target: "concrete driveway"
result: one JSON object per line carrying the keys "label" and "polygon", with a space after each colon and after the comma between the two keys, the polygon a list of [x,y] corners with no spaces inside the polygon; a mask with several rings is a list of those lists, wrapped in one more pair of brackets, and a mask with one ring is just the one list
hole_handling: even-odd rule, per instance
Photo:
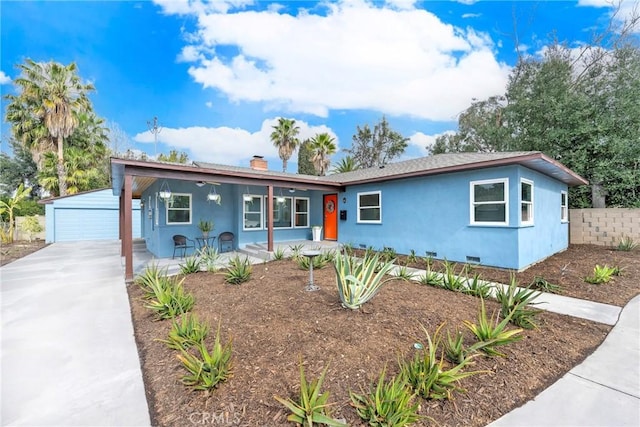
{"label": "concrete driveway", "polygon": [[150,426],[149,414],[134,336],[118,241],[94,242],[56,243],[24,258],[0,268],[1,323],[2,327],[1,350],[1,425]]}

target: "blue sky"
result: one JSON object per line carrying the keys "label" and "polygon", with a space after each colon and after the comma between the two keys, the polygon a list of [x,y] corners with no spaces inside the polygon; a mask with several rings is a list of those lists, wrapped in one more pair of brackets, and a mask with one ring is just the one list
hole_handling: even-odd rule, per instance
{"label": "blue sky", "polygon": [[[340,149],[349,148],[357,126],[374,125],[385,114],[393,128],[411,140],[405,158],[426,155],[425,147],[439,134],[456,129],[456,116],[476,100],[503,93],[509,72],[516,61],[515,39],[523,53],[536,56],[550,41],[553,34],[575,46],[589,41],[593,33],[607,25],[613,10],[607,0],[531,2],[525,1],[425,1],[396,0],[370,2],[362,0],[327,2],[230,0],[213,2],[160,0],[148,1],[0,2],[1,36],[0,86],[3,96],[15,90],[11,81],[18,76],[16,66],[27,58],[38,61],[77,62],[80,76],[97,87],[91,98],[97,114],[120,129],[121,145],[154,154],[156,149],[146,123],[156,115],[163,129],[158,135],[158,153],[174,149],[188,152],[190,159],[245,166],[253,154],[266,156],[273,171],[282,167],[268,136],[279,116],[297,119],[303,139],[325,131],[335,136]],[[3,119],[2,138],[5,142],[10,128]],[[295,154],[288,169],[295,172]],[[623,9],[629,9],[632,2],[626,1]],[[2,100],[3,118],[7,101]],[[339,151],[334,161],[345,155]]]}

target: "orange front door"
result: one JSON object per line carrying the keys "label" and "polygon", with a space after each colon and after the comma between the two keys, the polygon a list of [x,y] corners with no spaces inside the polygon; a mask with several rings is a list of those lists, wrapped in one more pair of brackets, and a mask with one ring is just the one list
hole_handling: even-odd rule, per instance
{"label": "orange front door", "polygon": [[328,195],[324,195],[323,199],[324,213],[324,239],[329,240],[337,240],[338,235],[337,228],[338,224],[337,199],[337,194],[332,194]]}

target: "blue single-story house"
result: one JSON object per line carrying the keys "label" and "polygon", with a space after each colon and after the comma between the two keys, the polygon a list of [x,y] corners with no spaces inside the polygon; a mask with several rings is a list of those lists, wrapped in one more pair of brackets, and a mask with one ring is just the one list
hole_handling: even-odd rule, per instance
{"label": "blue single-story house", "polygon": [[[322,177],[269,171],[265,159],[255,155],[248,168],[198,162],[187,165],[111,158],[113,194],[120,195],[121,207],[128,213],[132,199],[141,200],[141,233],[149,250],[157,257],[171,257],[174,249],[172,235],[181,234],[193,239],[200,235],[197,225],[201,219],[215,221],[214,235],[227,231],[234,234],[236,247],[265,241],[271,251],[274,242],[311,239],[311,226],[322,225],[324,239],[352,244],[356,247],[392,248],[399,253],[408,253],[412,250],[438,258],[520,270],[568,247],[568,186],[588,184],[586,180],[553,159],[539,152],[505,152],[501,153],[461,153],[436,155],[389,164],[381,168],[372,168]],[[120,214],[127,279],[131,279],[131,217]]]}
{"label": "blue single-story house", "polygon": [[[120,238],[119,231],[119,197],[114,196],[112,189],[108,188],[83,192],[66,196],[46,199],[41,201],[45,206],[45,243],[78,241],[87,240],[116,240]],[[139,200],[134,200],[132,204],[132,216],[133,238],[140,237],[140,205]]]}

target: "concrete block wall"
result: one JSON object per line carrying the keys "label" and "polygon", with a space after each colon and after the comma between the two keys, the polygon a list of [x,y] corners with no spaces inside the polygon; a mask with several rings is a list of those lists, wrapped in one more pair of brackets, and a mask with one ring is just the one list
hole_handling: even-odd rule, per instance
{"label": "concrete block wall", "polygon": [[617,246],[620,240],[624,236],[631,237],[634,241],[640,243],[640,209],[620,208],[594,208],[592,209],[569,209],[569,216],[570,223],[569,230],[569,240],[571,244],[593,244],[605,246]]}
{"label": "concrete block wall", "polygon": [[[14,241],[29,240],[30,236],[22,228],[22,224],[27,217],[16,217],[15,222]],[[40,224],[43,228],[43,231],[34,235],[32,239],[45,240],[45,215],[38,215],[38,220]]]}

